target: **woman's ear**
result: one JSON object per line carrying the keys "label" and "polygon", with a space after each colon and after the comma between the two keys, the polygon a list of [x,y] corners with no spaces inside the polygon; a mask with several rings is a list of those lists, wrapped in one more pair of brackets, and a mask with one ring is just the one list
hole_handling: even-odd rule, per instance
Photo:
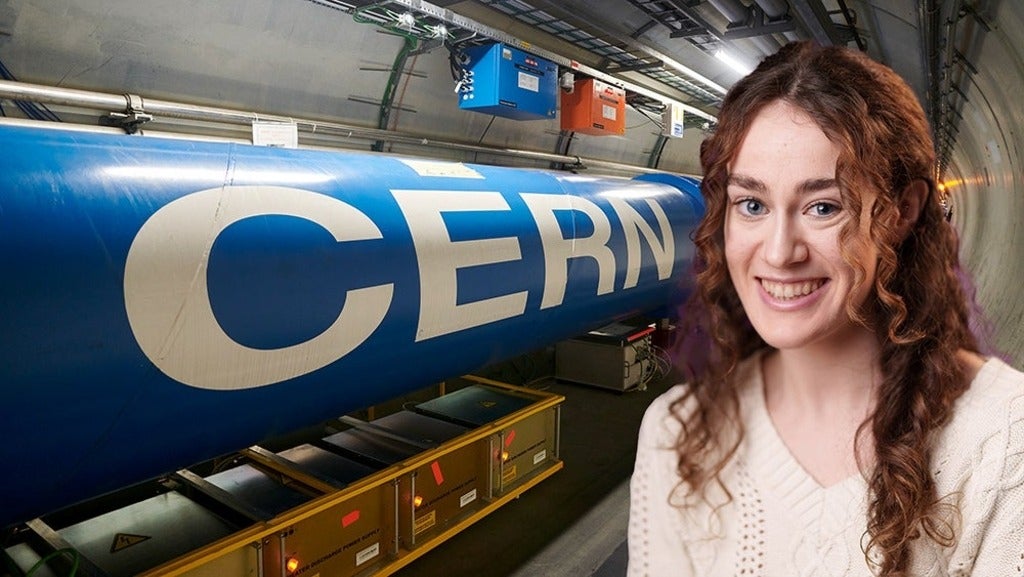
{"label": "woman's ear", "polygon": [[929,196],[929,184],[924,180],[918,179],[911,182],[902,192],[900,196],[899,212],[900,216],[897,225],[898,241],[903,242],[917,221]]}

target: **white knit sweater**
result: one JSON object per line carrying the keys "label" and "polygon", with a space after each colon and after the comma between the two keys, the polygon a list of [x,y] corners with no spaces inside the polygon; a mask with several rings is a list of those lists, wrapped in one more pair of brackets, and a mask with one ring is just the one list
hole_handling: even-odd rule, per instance
{"label": "white knit sweater", "polygon": [[[765,407],[759,354],[741,364],[739,372],[741,415],[746,431],[744,441],[723,472],[723,481],[734,499],[715,511],[713,507],[727,502],[721,490],[709,492],[709,503],[695,499],[678,486],[674,445],[680,427],[669,413],[669,405],[682,394],[684,385],[678,385],[654,401],[647,411],[640,432],[636,465],[631,482],[631,505],[629,527],[629,577],[657,577],[670,576],[728,577],[873,576],[862,550],[866,529],[867,484],[859,474],[827,488],[820,486],[793,458],[775,430]],[[913,546],[911,576],[1024,577],[1024,375],[996,358],[985,363],[968,391],[958,400],[953,418],[936,440],[933,465],[938,495],[959,508],[959,517],[950,517],[959,540],[953,548],[942,548],[926,537]],[[687,502],[693,506],[678,508],[669,504],[670,495],[674,503]]]}

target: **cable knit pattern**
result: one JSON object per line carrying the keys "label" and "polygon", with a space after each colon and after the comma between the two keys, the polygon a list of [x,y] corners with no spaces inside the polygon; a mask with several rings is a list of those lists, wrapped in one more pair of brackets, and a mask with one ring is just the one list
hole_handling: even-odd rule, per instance
{"label": "cable knit pattern", "polygon": [[[694,498],[679,484],[674,447],[680,426],[669,414],[669,405],[684,393],[684,385],[678,385],[651,403],[641,426],[636,465],[631,483],[631,505],[629,529],[629,577],[695,576],[704,577],[747,577],[804,576],[867,577],[873,575],[860,546],[866,529],[867,484],[859,474],[826,488],[817,484],[790,454],[771,423],[764,402],[759,355],[744,362],[739,371],[741,416],[747,433],[738,451],[723,472],[723,480],[733,498],[727,505],[720,489],[711,491],[706,501]],[[1024,375],[997,359],[988,360],[967,392],[958,400],[954,418],[936,438],[933,467],[938,493],[949,506],[945,518],[956,529],[958,540],[954,547],[942,548],[929,539],[921,539],[913,548],[910,574],[919,577],[1024,577]]]}

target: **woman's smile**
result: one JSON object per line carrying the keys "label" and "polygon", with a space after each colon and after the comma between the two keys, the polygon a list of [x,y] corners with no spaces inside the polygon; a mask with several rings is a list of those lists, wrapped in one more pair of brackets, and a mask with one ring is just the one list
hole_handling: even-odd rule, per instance
{"label": "woman's smile", "polygon": [[800,281],[776,281],[760,278],[761,285],[765,292],[774,299],[782,301],[788,301],[812,294],[825,284],[827,279],[819,279]]}

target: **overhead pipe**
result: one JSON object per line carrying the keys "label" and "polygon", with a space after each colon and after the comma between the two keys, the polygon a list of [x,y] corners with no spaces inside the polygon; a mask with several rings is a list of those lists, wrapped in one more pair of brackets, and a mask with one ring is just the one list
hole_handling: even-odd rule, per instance
{"label": "overhead pipe", "polygon": [[401,144],[481,153],[539,161],[561,163],[582,168],[592,167],[631,173],[655,173],[664,172],[640,166],[583,157],[517,149],[492,147],[483,145],[431,138],[421,135],[333,122],[298,118],[215,107],[195,105],[141,97],[129,94],[115,94],[0,80],[0,99],[28,101],[98,110],[139,112],[170,119],[248,125],[255,121],[288,122],[296,124],[299,130],[318,135],[325,133],[339,137],[373,141],[386,141]]}

